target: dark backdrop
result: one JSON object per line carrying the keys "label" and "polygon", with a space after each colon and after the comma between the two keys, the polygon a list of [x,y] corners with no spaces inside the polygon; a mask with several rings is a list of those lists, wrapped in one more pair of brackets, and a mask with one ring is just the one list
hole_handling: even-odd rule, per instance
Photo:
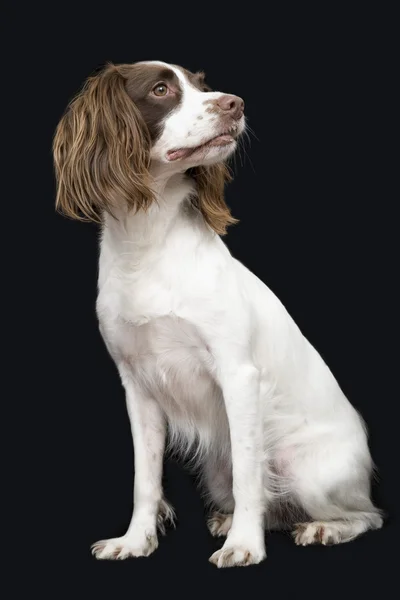
{"label": "dark backdrop", "polygon": [[[25,232],[33,240],[16,262],[16,281],[32,301],[35,316],[25,312],[19,326],[29,329],[29,376],[18,374],[17,389],[27,386],[26,403],[32,413],[27,424],[33,439],[26,456],[28,466],[22,503],[37,504],[35,542],[25,555],[27,565],[40,558],[33,571],[35,586],[52,585],[51,597],[84,595],[90,598],[109,587],[112,599],[124,593],[154,597],[159,593],[193,595],[297,593],[301,595],[360,594],[362,589],[384,590],[394,569],[398,440],[395,412],[399,389],[389,383],[397,367],[394,319],[391,315],[392,281],[396,278],[391,207],[396,197],[387,180],[394,167],[393,155],[387,152],[392,124],[387,114],[394,74],[386,67],[394,51],[389,15],[361,12],[325,13],[285,7],[279,15],[267,8],[246,10],[246,6],[168,8],[124,6],[92,9],[57,5],[52,8],[15,8],[6,29],[19,60],[11,64],[7,93],[15,113],[12,126],[24,133],[12,136],[13,152],[8,177],[18,194],[20,233],[14,243],[18,247]],[[367,421],[380,479],[374,490],[376,501],[389,515],[384,529],[341,546],[296,548],[288,534],[273,533],[268,536],[268,560],[255,568],[218,571],[206,561],[219,544],[207,532],[202,501],[188,472],[167,458],[165,469],[165,492],[177,510],[178,526],[161,539],[159,548],[152,557],[115,563],[94,561],[88,550],[92,541],[124,534],[132,509],[133,455],[122,386],[98,332],[95,313],[98,242],[97,227],[66,220],[54,213],[54,186],[50,148],[54,129],[67,103],[91,72],[107,61],[129,62],[158,59],[205,71],[211,87],[244,97],[248,122],[254,132],[242,158],[237,160],[235,179],[226,189],[227,200],[240,224],[231,229],[225,241],[233,253],[278,295],[310,341],[320,351],[347,395]]]}

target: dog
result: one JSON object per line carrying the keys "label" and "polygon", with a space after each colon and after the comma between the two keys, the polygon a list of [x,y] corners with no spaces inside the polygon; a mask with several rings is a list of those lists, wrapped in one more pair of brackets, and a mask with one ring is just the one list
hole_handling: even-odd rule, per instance
{"label": "dog", "polygon": [[230,175],[226,165],[246,127],[242,98],[210,90],[203,74],[158,61],[118,65],[108,64],[102,71],[89,78],[58,124],[53,145],[57,189],[56,208],[70,218],[101,222],[97,309],[100,331],[124,386],[134,445],[134,510],[128,530],[122,537],[99,541],[91,547],[97,559],[120,559],[150,555],[158,546],[157,530],[175,515],[162,494],[162,467],[167,438],[170,446],[191,457],[201,474],[206,496],[215,511],[207,524],[213,536],[227,536],[223,546],[209,558],[218,568],[257,564],[266,557],[264,529],[291,529],[297,545],[336,544],[352,540],[367,530],[382,527],[382,512],[370,500],[373,469],[364,422],[344,395],[327,365],[296,325],[276,296],[248,269],[232,257],[221,238],[235,221],[224,200],[224,186]]}

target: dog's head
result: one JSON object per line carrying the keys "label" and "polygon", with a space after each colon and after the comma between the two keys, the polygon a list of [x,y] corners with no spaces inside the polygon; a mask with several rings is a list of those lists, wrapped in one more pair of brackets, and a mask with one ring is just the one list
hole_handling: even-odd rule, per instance
{"label": "dog's head", "polygon": [[88,79],[82,91],[71,103],[58,126],[54,141],[54,157],[57,181],[57,208],[67,216],[77,219],[100,221],[103,211],[113,214],[113,209],[122,203],[135,210],[147,209],[154,199],[150,170],[151,163],[161,166],[164,174],[189,171],[196,181],[198,196],[196,201],[207,222],[220,234],[225,233],[226,227],[234,221],[223,199],[224,181],[230,177],[224,162],[235,149],[238,136],[244,131],[243,100],[235,96],[211,91],[204,81],[204,74],[190,72],[183,68],[159,62],[147,62],[128,65],[109,65],[99,74]]}

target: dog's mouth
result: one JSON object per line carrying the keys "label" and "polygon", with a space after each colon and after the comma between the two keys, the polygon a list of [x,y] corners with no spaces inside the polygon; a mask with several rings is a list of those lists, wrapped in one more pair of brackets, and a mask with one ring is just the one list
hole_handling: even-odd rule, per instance
{"label": "dog's mouth", "polygon": [[232,131],[222,133],[212,138],[206,142],[200,145],[193,147],[186,147],[169,150],[166,155],[168,161],[174,161],[180,159],[187,158],[191,156],[196,153],[200,152],[201,153],[212,147],[225,146],[229,145],[235,142],[235,133]]}

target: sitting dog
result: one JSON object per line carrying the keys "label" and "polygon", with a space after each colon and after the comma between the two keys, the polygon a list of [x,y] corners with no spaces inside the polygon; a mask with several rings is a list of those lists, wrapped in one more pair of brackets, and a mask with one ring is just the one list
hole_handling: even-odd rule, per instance
{"label": "sitting dog", "polygon": [[224,184],[228,177],[226,160],[232,155],[245,128],[244,101],[236,96],[209,90],[202,73],[192,73],[181,67],[157,61],[108,66],[88,80],[59,123],[54,141],[58,209],[71,218],[101,222],[102,228],[98,285],[97,313],[102,337],[118,369],[125,392],[134,445],[135,476],[133,517],[125,536],[94,543],[93,554],[100,559],[121,559],[149,555],[158,547],[157,528],[174,515],[162,492],[162,465],[167,433],[171,445],[194,458],[215,511],[208,522],[211,534],[227,536],[223,546],[209,560],[219,567],[256,564],[266,557],[264,529],[291,528],[296,544],[335,544],[349,541],[367,530],[382,527],[382,516],[369,497],[372,466],[364,423],[342,392],[327,365],[301,332],[276,296],[253,274],[232,256],[220,237],[235,220],[224,201]]}

